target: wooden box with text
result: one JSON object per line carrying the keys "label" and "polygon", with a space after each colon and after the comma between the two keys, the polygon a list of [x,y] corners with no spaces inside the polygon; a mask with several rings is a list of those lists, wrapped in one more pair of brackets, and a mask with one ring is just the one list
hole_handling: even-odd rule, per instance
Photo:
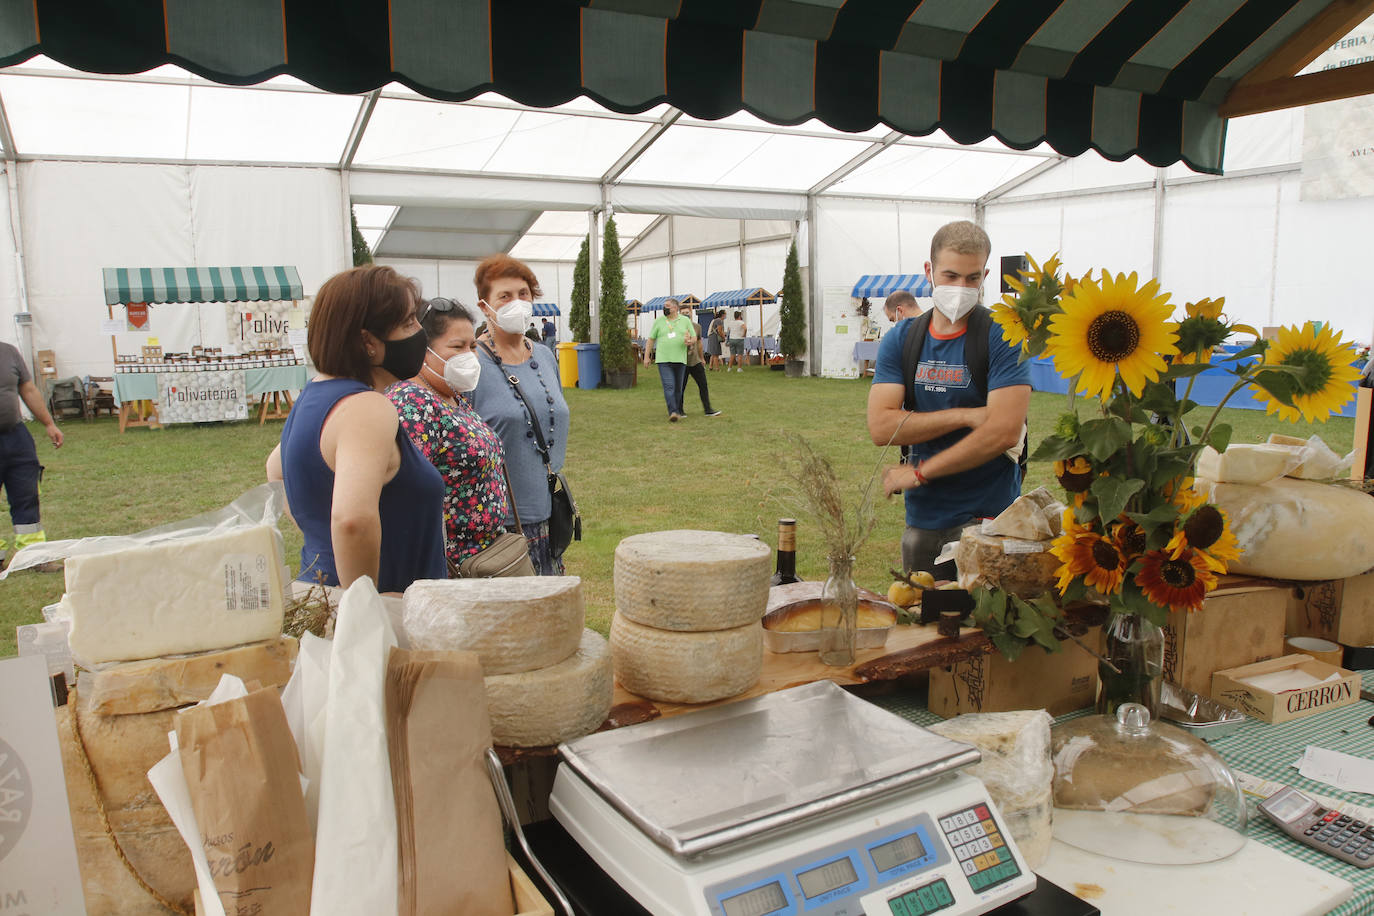
{"label": "wooden box with text", "polygon": [[1312,636],[1354,646],[1374,645],[1374,572],[1344,579],[1306,583],[1290,588],[1286,620],[1287,636]]}
{"label": "wooden box with text", "polygon": [[[1278,723],[1357,703],[1362,682],[1358,673],[1327,664],[1305,655],[1290,655],[1235,668],[1217,671],[1213,678],[1210,690],[1212,698],[1239,710],[1245,714],[1272,723]],[[1335,673],[1339,678],[1299,689],[1285,690],[1277,693],[1243,682],[1243,679],[1289,670],[1302,671],[1321,682]]]}
{"label": "wooden box with text", "polygon": [[1224,577],[1216,589],[1205,598],[1202,609],[1196,613],[1172,612],[1164,631],[1164,679],[1201,695],[1208,695],[1214,672],[1281,656],[1284,650],[1285,616],[1289,596],[1287,590],[1276,587],[1230,585]]}
{"label": "wooden box with text", "polygon": [[[927,706],[930,711],[947,718],[966,713],[996,712],[1045,708],[1053,717],[1089,706],[1095,702],[1098,683],[1098,659],[1071,641],[1065,641],[1061,652],[1049,653],[1037,646],[1027,647],[1013,663],[994,650],[990,655],[977,655],[948,666],[931,669]],[[1102,629],[1095,626],[1080,640],[1100,652]]]}

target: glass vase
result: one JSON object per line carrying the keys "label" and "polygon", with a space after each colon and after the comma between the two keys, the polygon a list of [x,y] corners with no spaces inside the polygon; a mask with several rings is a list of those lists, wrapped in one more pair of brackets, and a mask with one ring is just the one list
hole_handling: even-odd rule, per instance
{"label": "glass vase", "polygon": [[1098,664],[1100,680],[1095,710],[1101,714],[1114,715],[1119,706],[1128,703],[1138,703],[1148,709],[1153,720],[1158,717],[1163,676],[1164,637],[1162,629],[1140,615],[1114,613],[1106,624],[1104,659]]}
{"label": "glass vase", "polygon": [[821,624],[819,644],[819,658],[822,664],[829,666],[848,666],[854,664],[857,621],[858,590],[851,576],[855,557],[829,557],[829,575],[821,592]]}

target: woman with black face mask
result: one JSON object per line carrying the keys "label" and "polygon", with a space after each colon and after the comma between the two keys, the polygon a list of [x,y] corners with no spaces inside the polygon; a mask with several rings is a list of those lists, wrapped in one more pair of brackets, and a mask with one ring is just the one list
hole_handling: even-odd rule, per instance
{"label": "woman with black face mask", "polygon": [[346,587],[361,576],[370,576],[379,592],[401,592],[416,579],[440,579],[446,576],[443,521],[444,481],[400,429],[395,407],[382,392],[396,381],[416,376],[424,360],[428,341],[415,312],[421,299],[416,284],[388,267],[366,266],[339,273],[324,283],[315,297],[307,338],[309,353],[319,373],[300,394],[284,426],[281,442],[267,461],[268,479],[283,479],[291,514],[304,535],[299,581]]}

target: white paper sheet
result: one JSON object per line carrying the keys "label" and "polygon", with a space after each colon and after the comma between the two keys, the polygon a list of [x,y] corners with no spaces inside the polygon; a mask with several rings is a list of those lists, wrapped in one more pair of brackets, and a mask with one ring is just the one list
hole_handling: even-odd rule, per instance
{"label": "white paper sheet", "polygon": [[1306,689],[1324,683],[1340,680],[1340,675],[1334,672],[1324,679],[1320,679],[1300,669],[1287,669],[1236,679],[1238,683],[1242,683],[1272,693],[1277,694],[1285,691]]}
{"label": "white paper sheet", "polygon": [[1374,760],[1360,757],[1324,748],[1308,745],[1303,756],[1295,765],[1303,776],[1344,790],[1374,795]]}
{"label": "white paper sheet", "polygon": [[320,789],[315,868],[311,905],[312,916],[394,916],[397,912],[397,833],[385,715],[385,671],[390,651],[398,642],[371,579],[363,576],[348,588],[340,602],[329,672],[329,686]]}
{"label": "white paper sheet", "polygon": [[332,641],[323,639],[307,632],[301,636],[294,670],[282,694],[282,702],[289,728],[295,740],[302,770],[307,818],[313,832],[317,823],[321,769],[326,721],[325,711],[329,685],[330,656],[332,651]]}

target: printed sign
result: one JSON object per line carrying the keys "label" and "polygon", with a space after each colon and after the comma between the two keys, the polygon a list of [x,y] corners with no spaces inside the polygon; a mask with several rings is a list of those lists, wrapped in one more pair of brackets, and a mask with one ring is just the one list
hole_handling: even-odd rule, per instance
{"label": "printed sign", "polygon": [[[1304,110],[1303,155],[1301,195],[1303,200],[1323,200],[1374,196],[1374,100],[1367,95],[1354,98],[1307,106]],[[1324,51],[1303,73],[1318,72],[1374,62],[1374,17]]]}
{"label": "printed sign", "polygon": [[125,306],[126,324],[126,331],[147,331],[149,319],[148,305],[144,303],[130,303]]}
{"label": "printed sign", "polygon": [[[266,349],[286,349],[290,346],[288,339],[290,332],[298,326],[292,316],[303,313],[290,302],[275,302],[225,303],[228,341],[243,351]],[[303,321],[299,327],[304,328]]]}
{"label": "printed sign", "polygon": [[82,916],[86,913],[46,665],[41,656],[27,656],[0,661],[0,722],[4,722],[0,740],[0,912],[37,916]]}
{"label": "printed sign", "polygon": [[126,320],[117,319],[102,319],[100,327],[101,334],[107,334],[111,335],[121,333],[127,331]]}
{"label": "printed sign", "polygon": [[164,423],[191,423],[246,419],[248,415],[245,374],[242,369],[185,372],[157,372],[159,419]]}

